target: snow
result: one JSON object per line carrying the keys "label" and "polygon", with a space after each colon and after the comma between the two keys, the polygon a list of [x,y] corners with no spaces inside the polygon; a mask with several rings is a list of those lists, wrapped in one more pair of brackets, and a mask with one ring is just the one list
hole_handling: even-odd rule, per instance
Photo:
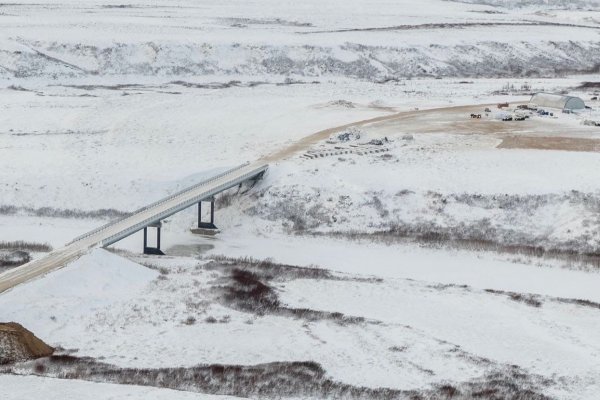
{"label": "snow", "polygon": [[[593,386],[599,385],[592,371],[597,370],[600,351],[596,338],[597,310],[555,301],[554,297],[583,298],[597,301],[598,274],[529,265],[523,263],[498,260],[495,254],[425,249],[412,246],[391,246],[333,241],[268,237],[262,240],[237,241],[228,237],[221,243],[213,241],[215,253],[231,256],[271,257],[278,261],[326,267],[342,273],[343,281],[295,280],[274,284],[282,301],[289,306],[344,313],[381,322],[350,325],[326,321],[306,321],[279,316],[258,316],[233,310],[214,302],[210,288],[218,282],[218,272],[202,269],[204,263],[188,258],[140,259],[167,268],[166,279],[148,281],[135,264],[131,265],[139,290],[131,282],[125,291],[110,288],[118,283],[104,284],[102,300],[89,296],[73,295],[72,282],[88,282],[93,275],[95,282],[113,281],[116,271],[105,268],[98,271],[72,266],[0,296],[0,318],[15,319],[29,327],[49,343],[78,349],[78,356],[103,357],[104,362],[126,367],[156,368],[216,363],[231,364],[253,364],[277,361],[317,361],[333,379],[361,386],[410,389],[447,381],[460,381],[481,376],[489,368],[473,360],[483,357],[498,365],[517,364],[528,371],[550,377],[582,380]],[[489,293],[482,289],[491,289],[543,294],[541,308],[510,300],[507,296]],[[576,398],[582,386],[572,383],[563,387],[550,387],[564,398]],[[97,249],[94,258],[108,258],[122,269],[129,261],[116,262],[116,256]],[[46,296],[37,284],[44,281],[56,282],[52,297]],[[192,315],[198,321],[190,325],[183,322]],[[209,316],[225,323],[206,323]],[[379,281],[353,279],[379,276]],[[49,304],[55,321],[47,320]],[[454,287],[438,287],[440,283],[458,285]],[[23,297],[30,300],[25,307],[21,305]],[[391,348],[405,348],[399,354]]]}
{"label": "snow", "polygon": [[42,392],[44,398],[50,400],[119,400],[123,399],[134,400],[222,400],[235,399],[235,397],[206,395],[173,390],[129,385],[120,385],[101,383],[95,383],[73,380],[63,380],[30,376],[0,375],[0,388],[10,388],[10,390],[3,390],[3,400],[18,400],[26,398],[39,398]]}
{"label": "snow", "polygon": [[[197,217],[193,208],[164,221],[162,242],[168,257],[130,256],[131,260],[98,248],[58,271],[0,295],[0,321],[17,321],[52,345],[117,366],[153,368],[219,363],[245,365],[277,361],[316,361],[332,379],[356,385],[420,390],[444,382],[465,382],[510,363],[554,381],[543,391],[562,399],[592,399],[600,389],[597,309],[572,302],[577,299],[600,303],[600,273],[591,265],[564,257],[549,258],[465,248],[446,243],[431,244],[368,236],[397,226],[438,230],[504,245],[526,245],[597,254],[600,240],[597,230],[599,186],[594,172],[600,168],[599,153],[496,148],[507,136],[600,139],[598,128],[581,126],[582,116],[535,117],[524,123],[469,121],[466,109],[445,109],[362,126],[360,143],[387,137],[386,154],[300,159],[303,152],[347,145],[323,140],[272,162],[266,178],[215,215],[222,233],[214,238],[193,237],[188,230]],[[0,216],[0,241],[26,240],[60,246],[82,233],[107,222],[109,211],[131,211],[232,166],[271,155],[316,132],[357,121],[418,109],[529,100],[529,92],[568,92],[588,100],[592,93],[575,89],[584,81],[598,81],[598,75],[562,76],[570,72],[597,72],[599,12],[597,1],[510,1],[372,0],[295,1],[289,0],[175,1],[159,4],[130,0],[117,8],[110,0],[36,2],[3,4],[0,42],[0,205],[19,208]],[[206,268],[204,256],[218,255],[250,257],[331,270],[339,280],[284,280],[271,283],[285,305],[364,317],[367,323],[343,325],[329,320],[308,321],[277,315],[259,315],[237,311],[216,301],[213,290],[228,277]],[[215,397],[151,388],[0,375],[7,399],[34,397],[42,390],[51,398],[210,398]],[[485,289],[537,296],[540,308]],[[142,240],[138,233],[114,246],[140,253]],[[43,207],[72,211],[73,218],[50,217]],[[294,231],[293,217],[304,217],[307,228]],[[91,219],[76,210],[99,212]],[[162,274],[140,263],[162,268]],[[363,239],[343,238],[354,232]]]}
{"label": "snow", "polygon": [[[390,324],[403,324],[418,332],[420,337],[435,337],[459,346],[468,353],[503,363],[520,365],[533,373],[595,379],[595,373],[600,367],[599,357],[600,349],[596,336],[597,320],[591,313],[577,311],[572,307],[545,305],[541,309],[520,305],[508,300],[499,301],[484,294],[468,294],[460,290],[450,290],[441,296],[433,290],[425,291],[421,282],[410,283],[359,285],[342,282],[330,282],[296,281],[285,286],[283,298],[286,303],[292,306],[362,315]],[[378,382],[385,386],[392,384],[392,378],[385,375],[385,367],[370,366],[379,377],[388,382]],[[337,366],[353,377],[352,381],[360,381],[359,372],[354,368]],[[408,344],[404,336],[397,333],[383,336],[388,339],[395,338],[401,346]],[[433,359],[420,365],[437,372],[436,359],[432,355]],[[420,348],[411,356],[420,361],[425,352]],[[375,349],[375,353],[382,353],[386,348]],[[459,375],[466,375],[468,371],[460,371]]]}
{"label": "snow", "polygon": [[[412,1],[371,0],[367,7],[361,0],[324,2],[309,0],[299,5],[292,1],[232,1],[225,4],[214,1],[204,2],[201,6],[187,0],[179,0],[163,4],[128,2],[118,8],[106,1],[98,0],[84,3],[46,1],[34,4],[7,4],[0,36],[0,70],[7,76],[42,76],[50,79],[97,74],[101,76],[124,76],[265,75],[340,76],[373,80],[393,76],[487,76],[523,74],[527,72],[554,75],[565,70],[587,72],[595,69],[593,61],[597,55],[597,11],[588,11],[588,17],[582,17],[581,11],[545,13],[549,6],[540,4],[526,9],[493,14],[482,12],[495,9],[489,6],[469,5],[440,0]],[[535,25],[542,22],[558,25]]]}
{"label": "snow", "polygon": [[[157,272],[101,249],[95,249],[91,253],[80,258],[64,268],[26,285],[20,286],[0,296],[0,321],[20,321],[41,338],[49,337],[53,334],[66,334],[72,337],[81,335],[82,326],[70,323],[94,313],[98,310],[113,307],[143,289],[147,284],[158,276]],[[69,316],[69,320],[63,317]]]}
{"label": "snow", "polygon": [[335,271],[352,274],[363,274],[389,278],[411,279],[444,284],[467,285],[481,289],[493,289],[576,299],[580,298],[600,302],[600,294],[597,289],[600,284],[600,273],[596,272],[592,273],[552,267],[551,265],[530,265],[523,259],[497,256],[493,253],[424,248],[413,245],[403,244],[386,245],[365,241],[328,240],[270,235],[263,237],[240,236],[234,232],[223,236],[221,240],[209,242],[214,246],[207,254],[222,254],[231,257],[253,257],[257,259],[271,259],[277,262],[305,266],[324,266]]}
{"label": "snow", "polygon": [[[596,311],[546,299],[541,310],[484,291],[490,289],[598,302],[598,273],[561,268],[561,263],[492,253],[425,248],[409,244],[388,244],[290,236],[282,229],[281,223],[247,213],[247,208],[262,203],[274,205],[273,199],[258,200],[251,195],[265,190],[286,195],[291,184],[301,198],[316,190],[322,192],[320,204],[330,196],[350,195],[357,206],[371,199],[364,194],[378,191],[385,205],[402,189],[414,190],[395,215],[476,222],[493,212],[505,226],[523,230],[528,239],[549,227],[567,226],[582,234],[583,221],[595,215],[587,209],[567,202],[550,203],[528,218],[538,224],[520,223],[508,213],[452,202],[444,214],[431,214],[426,193],[495,195],[501,192],[525,196],[597,191],[591,170],[598,168],[597,154],[495,149],[500,139],[491,136],[462,134],[461,129],[445,130],[444,116],[432,115],[427,121],[444,132],[418,133],[418,123],[404,121],[361,127],[366,140],[388,136],[394,141],[389,146],[397,161],[391,164],[364,156],[342,164],[335,157],[303,161],[296,156],[272,164],[265,180],[227,209],[217,209],[217,224],[224,232],[215,239],[197,239],[187,231],[195,216],[193,208],[175,216],[163,225],[163,249],[186,244],[194,245],[188,258],[139,258],[171,270],[164,282],[156,272],[100,249],[65,268],[0,296],[0,320],[16,320],[51,344],[119,366],[153,368],[217,363],[249,365],[277,361],[317,361],[334,380],[373,387],[422,388],[445,381],[462,381],[481,376],[489,370],[455,354],[456,345],[473,356],[491,358],[495,364],[514,363],[532,372],[569,379],[569,385],[549,388],[564,398],[581,398],[585,387],[598,387],[597,379],[586,371],[597,368]],[[493,95],[505,82],[481,80],[466,86],[451,80],[416,80],[393,86],[346,82],[290,86],[265,86],[202,90],[177,87],[183,94],[176,98],[160,92],[175,88],[152,89],[142,95],[121,96],[121,91],[91,90],[97,98],[48,97],[6,90],[13,112],[5,115],[9,147],[3,200],[16,205],[95,209],[106,207],[131,210],[231,165],[268,154],[316,130],[389,113],[369,103],[405,109],[446,105],[478,102],[513,101],[512,96]],[[277,287],[283,301],[292,306],[337,311],[383,321],[383,325],[343,326],[327,321],[310,322],[275,316],[257,317],[216,304],[209,293],[216,277],[193,258],[203,246],[215,254],[268,258],[299,265],[315,265],[345,274],[382,278],[382,284],[290,281]],[[66,220],[15,215],[2,217],[6,227],[24,221],[17,231],[3,230],[3,237],[42,240],[49,235],[53,245],[102,222],[91,219]],[[376,209],[354,206],[341,227],[355,229],[380,221]],[[577,121],[568,119],[540,124],[534,135],[550,126],[572,130]],[[106,133],[74,135],[39,135],[43,132],[63,131],[62,118],[76,131]],[[139,253],[142,243],[138,234],[117,245]],[[537,86],[572,86],[578,79],[535,81]],[[435,291],[428,286],[439,284],[469,285],[469,290]],[[38,107],[48,119],[18,119]],[[72,95],[81,89],[43,88],[48,93]],[[336,107],[327,103],[341,99],[355,103],[355,108]],[[596,137],[595,131],[583,129],[573,135]],[[28,136],[11,135],[8,129],[35,133]],[[209,316],[230,322],[213,324],[204,322]],[[183,323],[190,315],[199,320],[193,326]],[[388,350],[408,345],[405,354]],[[407,143],[400,138],[408,133],[415,139]],[[396,304],[411,304],[412,313]],[[69,146],[69,157],[57,157]],[[564,230],[560,239],[574,236]]]}

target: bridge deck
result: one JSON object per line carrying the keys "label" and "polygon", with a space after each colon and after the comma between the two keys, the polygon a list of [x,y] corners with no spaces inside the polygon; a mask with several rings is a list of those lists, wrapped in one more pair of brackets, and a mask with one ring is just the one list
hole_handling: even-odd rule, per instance
{"label": "bridge deck", "polygon": [[268,168],[268,164],[256,163],[254,164],[244,164],[213,177],[149,205],[138,210],[130,216],[95,229],[75,239],[64,247],[53,251],[41,259],[35,260],[0,275],[0,293],[22,283],[49,272],[60,268],[83,254],[89,249],[96,246],[106,247],[149,226],[212,196],[263,174]]}

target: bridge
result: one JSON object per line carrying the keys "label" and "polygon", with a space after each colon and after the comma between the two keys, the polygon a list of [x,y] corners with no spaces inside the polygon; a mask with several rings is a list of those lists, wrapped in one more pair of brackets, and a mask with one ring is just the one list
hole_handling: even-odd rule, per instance
{"label": "bridge", "polygon": [[[140,209],[136,211],[129,216],[102,226],[76,238],[64,247],[51,252],[44,257],[33,261],[8,271],[0,275],[0,293],[20,284],[60,268],[84,254],[91,248],[99,246],[106,247],[119,241],[139,231],[144,230],[144,254],[162,254],[160,247],[160,231],[161,221],[179,212],[192,206],[198,205],[198,229],[214,229],[214,195],[249,181],[255,181],[261,178],[269,167],[267,163],[246,163],[205,180]],[[202,201],[210,201],[211,213],[211,222],[201,222],[201,207]],[[148,247],[147,236],[149,227],[155,227],[157,231],[157,247]]]}

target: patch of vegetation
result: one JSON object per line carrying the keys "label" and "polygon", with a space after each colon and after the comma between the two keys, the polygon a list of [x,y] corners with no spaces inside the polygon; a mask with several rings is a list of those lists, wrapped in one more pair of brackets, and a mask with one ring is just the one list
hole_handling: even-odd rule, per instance
{"label": "patch of vegetation", "polygon": [[82,219],[116,219],[128,217],[131,213],[110,208],[108,209],[89,210],[71,209],[62,209],[50,207],[32,208],[34,207],[20,207],[9,205],[0,205],[0,215],[14,215],[20,213],[33,216],[55,218]]}
{"label": "patch of vegetation", "polygon": [[449,399],[464,400],[468,399],[499,400],[551,400],[540,391],[552,382],[525,373],[516,366],[501,368],[478,379],[466,382],[447,382],[426,390],[404,390],[385,388],[370,388],[342,383],[331,379],[319,363],[308,361],[276,362],[253,365],[239,365],[207,364],[191,367],[147,369],[123,368],[99,362],[90,358],[80,358],[69,355],[57,355],[35,361],[10,365],[0,368],[1,373],[21,373],[28,370],[34,374],[59,378],[157,387],[211,394],[258,398],[317,398],[362,399],[445,400]]}
{"label": "patch of vegetation", "polygon": [[19,250],[13,251],[6,251],[0,250],[0,267],[7,268],[19,266],[25,264],[30,261],[31,261],[31,257],[29,253],[24,251]]}
{"label": "patch of vegetation", "polygon": [[52,251],[52,247],[46,243],[40,243],[21,241],[0,241],[0,250],[16,250],[38,252],[48,252]]}
{"label": "patch of vegetation", "polygon": [[338,312],[330,312],[313,310],[305,308],[294,308],[288,307],[282,304],[279,299],[276,290],[272,287],[262,282],[260,276],[250,271],[234,268],[229,276],[230,280],[227,284],[217,288],[220,294],[218,297],[223,305],[233,308],[237,310],[256,314],[261,316],[268,314],[293,317],[310,321],[323,320],[331,320],[342,324],[349,323],[358,323],[366,321],[361,317],[350,317]]}
{"label": "patch of vegetation", "polygon": [[30,252],[50,252],[53,248],[48,244],[20,241],[0,241],[0,268],[6,268],[4,269],[13,268],[27,263],[32,260]]}
{"label": "patch of vegetation", "polygon": [[255,314],[260,316],[270,314],[298,318],[310,321],[321,320],[331,320],[340,323],[358,323],[365,322],[365,318],[349,316],[336,312],[319,311],[302,308],[293,308],[283,305],[280,301],[274,284],[286,282],[297,279],[340,280],[348,280],[366,282],[381,282],[380,278],[358,278],[335,275],[331,272],[320,268],[302,267],[275,263],[268,260],[259,261],[251,258],[239,258],[239,259],[217,256],[211,257],[211,261],[204,265],[206,269],[218,271],[222,274],[213,288],[217,299],[222,305],[241,311]]}

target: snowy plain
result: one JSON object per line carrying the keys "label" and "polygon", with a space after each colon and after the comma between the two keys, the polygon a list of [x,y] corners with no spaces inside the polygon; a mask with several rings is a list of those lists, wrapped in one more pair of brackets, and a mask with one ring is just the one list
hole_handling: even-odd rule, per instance
{"label": "snowy plain", "polygon": [[[419,390],[476,379],[513,363],[526,374],[550,380],[536,389],[558,399],[592,399],[600,392],[599,275],[596,265],[573,260],[370,237],[398,225],[473,238],[481,227],[500,245],[523,243],[578,252],[598,250],[598,153],[496,148],[507,135],[525,135],[598,139],[597,129],[582,127],[580,117],[561,115],[559,119],[541,119],[494,134],[492,121],[466,127],[469,110],[447,115],[399,119],[360,127],[362,142],[389,137],[386,155],[300,158],[305,151],[335,148],[324,139],[273,162],[263,182],[217,209],[217,224],[223,232],[215,238],[195,237],[188,232],[196,217],[193,208],[175,216],[164,224],[163,243],[169,258],[139,256],[142,235],[137,234],[114,246],[129,253],[116,254],[97,249],[58,272],[0,295],[0,321],[17,321],[63,352],[127,368],[191,367],[200,364],[250,365],[283,361],[315,361],[333,380],[356,386]],[[116,213],[127,213],[224,169],[273,154],[315,132],[348,123],[410,110],[528,100],[529,91],[569,92],[589,100],[597,89],[578,89],[582,82],[598,80],[600,5],[597,1],[358,1],[173,1],[169,2],[49,1],[0,4],[0,241],[25,240],[59,247],[74,237],[108,221]],[[336,279],[294,279],[269,282],[285,306],[359,317],[368,321],[359,324],[255,314],[223,304],[213,292],[229,278],[226,272],[206,267],[219,254],[330,270]],[[0,398],[16,399],[51,392],[58,398],[213,398],[203,395],[153,388],[0,374]],[[300,215],[306,220],[304,229],[295,230]]]}
{"label": "snowy plain", "polygon": [[208,395],[165,389],[160,389],[145,387],[138,387],[130,385],[119,385],[70,380],[69,381],[47,378],[28,376],[0,375],[0,387],[9,389],[4,391],[3,398],[7,400],[20,400],[26,398],[34,399],[39,398],[40,393],[44,393],[44,398],[51,400],[119,400],[123,399],[140,400],[233,400],[237,397]]}

